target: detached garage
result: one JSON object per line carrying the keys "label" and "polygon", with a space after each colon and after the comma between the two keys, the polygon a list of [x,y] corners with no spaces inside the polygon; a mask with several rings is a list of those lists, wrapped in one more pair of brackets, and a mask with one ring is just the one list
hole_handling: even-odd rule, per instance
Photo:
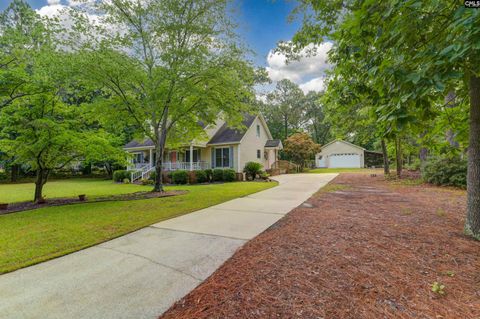
{"label": "detached garage", "polygon": [[[316,166],[320,168],[361,168],[365,167],[365,159],[366,155],[377,158],[383,158],[382,154],[380,153],[368,151],[361,147],[342,140],[335,140],[323,146],[321,152],[316,155]],[[368,165],[372,167],[372,164]]]}

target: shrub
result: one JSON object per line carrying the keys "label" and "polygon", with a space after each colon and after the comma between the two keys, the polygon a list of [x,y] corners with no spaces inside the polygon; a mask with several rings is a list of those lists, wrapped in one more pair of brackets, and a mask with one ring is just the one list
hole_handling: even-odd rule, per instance
{"label": "shrub", "polygon": [[155,182],[153,180],[149,179],[143,179],[140,181],[142,185],[153,185]]}
{"label": "shrub", "polygon": [[124,184],[130,184],[130,179],[128,178],[124,178],[123,181]]}
{"label": "shrub", "polygon": [[223,180],[227,182],[231,182],[235,181],[236,177],[236,173],[234,169],[225,169],[223,172]]}
{"label": "shrub", "polygon": [[461,159],[454,157],[445,157],[443,158],[438,158],[428,161],[424,168],[422,172],[423,179],[427,182],[437,185],[453,186],[465,188],[467,183],[467,160]]}
{"label": "shrub", "polygon": [[186,184],[188,180],[188,172],[184,170],[177,170],[172,173],[172,179],[174,184]]}
{"label": "shrub", "polygon": [[156,177],[156,172],[154,169],[151,173],[150,171],[149,179],[153,181],[155,181]]}
{"label": "shrub", "polygon": [[218,168],[213,170],[212,177],[213,181],[222,181],[223,179],[223,169],[218,169]]}
{"label": "shrub", "polygon": [[7,178],[7,174],[4,172],[0,172],[0,181],[8,179]]}
{"label": "shrub", "polygon": [[113,180],[116,182],[123,182],[124,179],[130,179],[132,171],[120,170],[118,170],[113,172]]}
{"label": "shrub", "polygon": [[204,183],[208,181],[207,178],[207,173],[203,170],[199,170],[197,171],[196,172],[196,178],[198,183]]}
{"label": "shrub", "polygon": [[252,180],[256,178],[257,175],[261,173],[262,167],[263,166],[259,163],[255,162],[247,162],[245,166],[243,171],[246,173],[248,179]]}
{"label": "shrub", "polygon": [[212,169],[205,169],[206,179],[207,177],[207,182],[211,182],[213,177],[213,173]]}

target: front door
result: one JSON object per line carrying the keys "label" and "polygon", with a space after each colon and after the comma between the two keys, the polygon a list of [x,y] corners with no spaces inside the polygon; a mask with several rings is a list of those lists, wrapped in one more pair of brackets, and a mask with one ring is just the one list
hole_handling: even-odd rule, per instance
{"label": "front door", "polygon": [[177,152],[175,151],[171,151],[170,154],[170,162],[172,163],[176,163],[177,159]]}

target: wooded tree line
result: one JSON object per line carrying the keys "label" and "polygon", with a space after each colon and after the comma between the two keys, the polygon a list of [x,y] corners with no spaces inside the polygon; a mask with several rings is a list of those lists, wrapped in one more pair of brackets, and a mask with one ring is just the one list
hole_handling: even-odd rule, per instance
{"label": "wooded tree line", "polygon": [[232,126],[240,126],[243,112],[252,111],[254,95],[253,86],[261,77],[245,57],[245,50],[238,42],[230,16],[227,12],[228,0],[156,0],[150,1],[118,0],[80,3],[70,7],[60,18],[47,18],[39,16],[24,0],[14,0],[0,17],[0,152],[14,165],[21,164],[36,172],[36,188],[34,200],[41,200],[43,187],[52,171],[79,160],[103,161],[107,163],[125,163],[124,153],[120,147],[134,133],[139,137],[148,137],[155,143],[156,161],[155,191],[163,191],[161,169],[165,146],[202,137],[203,131],[198,123],[211,124],[221,113]]}
{"label": "wooded tree line", "polygon": [[270,92],[266,94],[264,100],[260,102],[260,108],[268,123],[273,138],[284,141],[294,133],[301,132],[307,132],[317,144],[326,144],[332,138],[331,129],[331,125],[325,115],[325,110],[321,99],[322,93],[311,91],[305,94],[297,84],[287,79],[284,79],[277,82],[275,88]]}
{"label": "wooded tree line", "polygon": [[467,178],[468,210],[464,231],[480,240],[480,26],[480,10],[465,8],[463,1],[411,0],[407,1],[319,0],[303,0],[292,14],[303,20],[303,26],[291,43],[283,43],[280,48],[292,58],[312,42],[318,44],[330,40],[334,44],[328,58],[334,66],[328,75],[327,88],[321,100],[325,106],[324,113],[336,123],[335,129],[361,140],[375,137],[387,152],[396,159],[396,168],[399,175],[406,154],[424,161],[433,157],[444,157],[453,162],[458,162],[468,156],[468,174]]}

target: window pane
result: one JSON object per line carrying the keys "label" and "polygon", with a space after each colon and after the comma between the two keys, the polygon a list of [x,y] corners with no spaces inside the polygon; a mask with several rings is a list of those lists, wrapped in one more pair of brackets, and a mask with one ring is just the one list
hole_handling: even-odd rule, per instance
{"label": "window pane", "polygon": [[215,150],[216,166],[217,167],[222,167],[222,149],[218,148],[216,149]]}
{"label": "window pane", "polygon": [[223,167],[229,167],[229,156],[230,152],[229,154],[230,149],[228,148],[223,148]]}

